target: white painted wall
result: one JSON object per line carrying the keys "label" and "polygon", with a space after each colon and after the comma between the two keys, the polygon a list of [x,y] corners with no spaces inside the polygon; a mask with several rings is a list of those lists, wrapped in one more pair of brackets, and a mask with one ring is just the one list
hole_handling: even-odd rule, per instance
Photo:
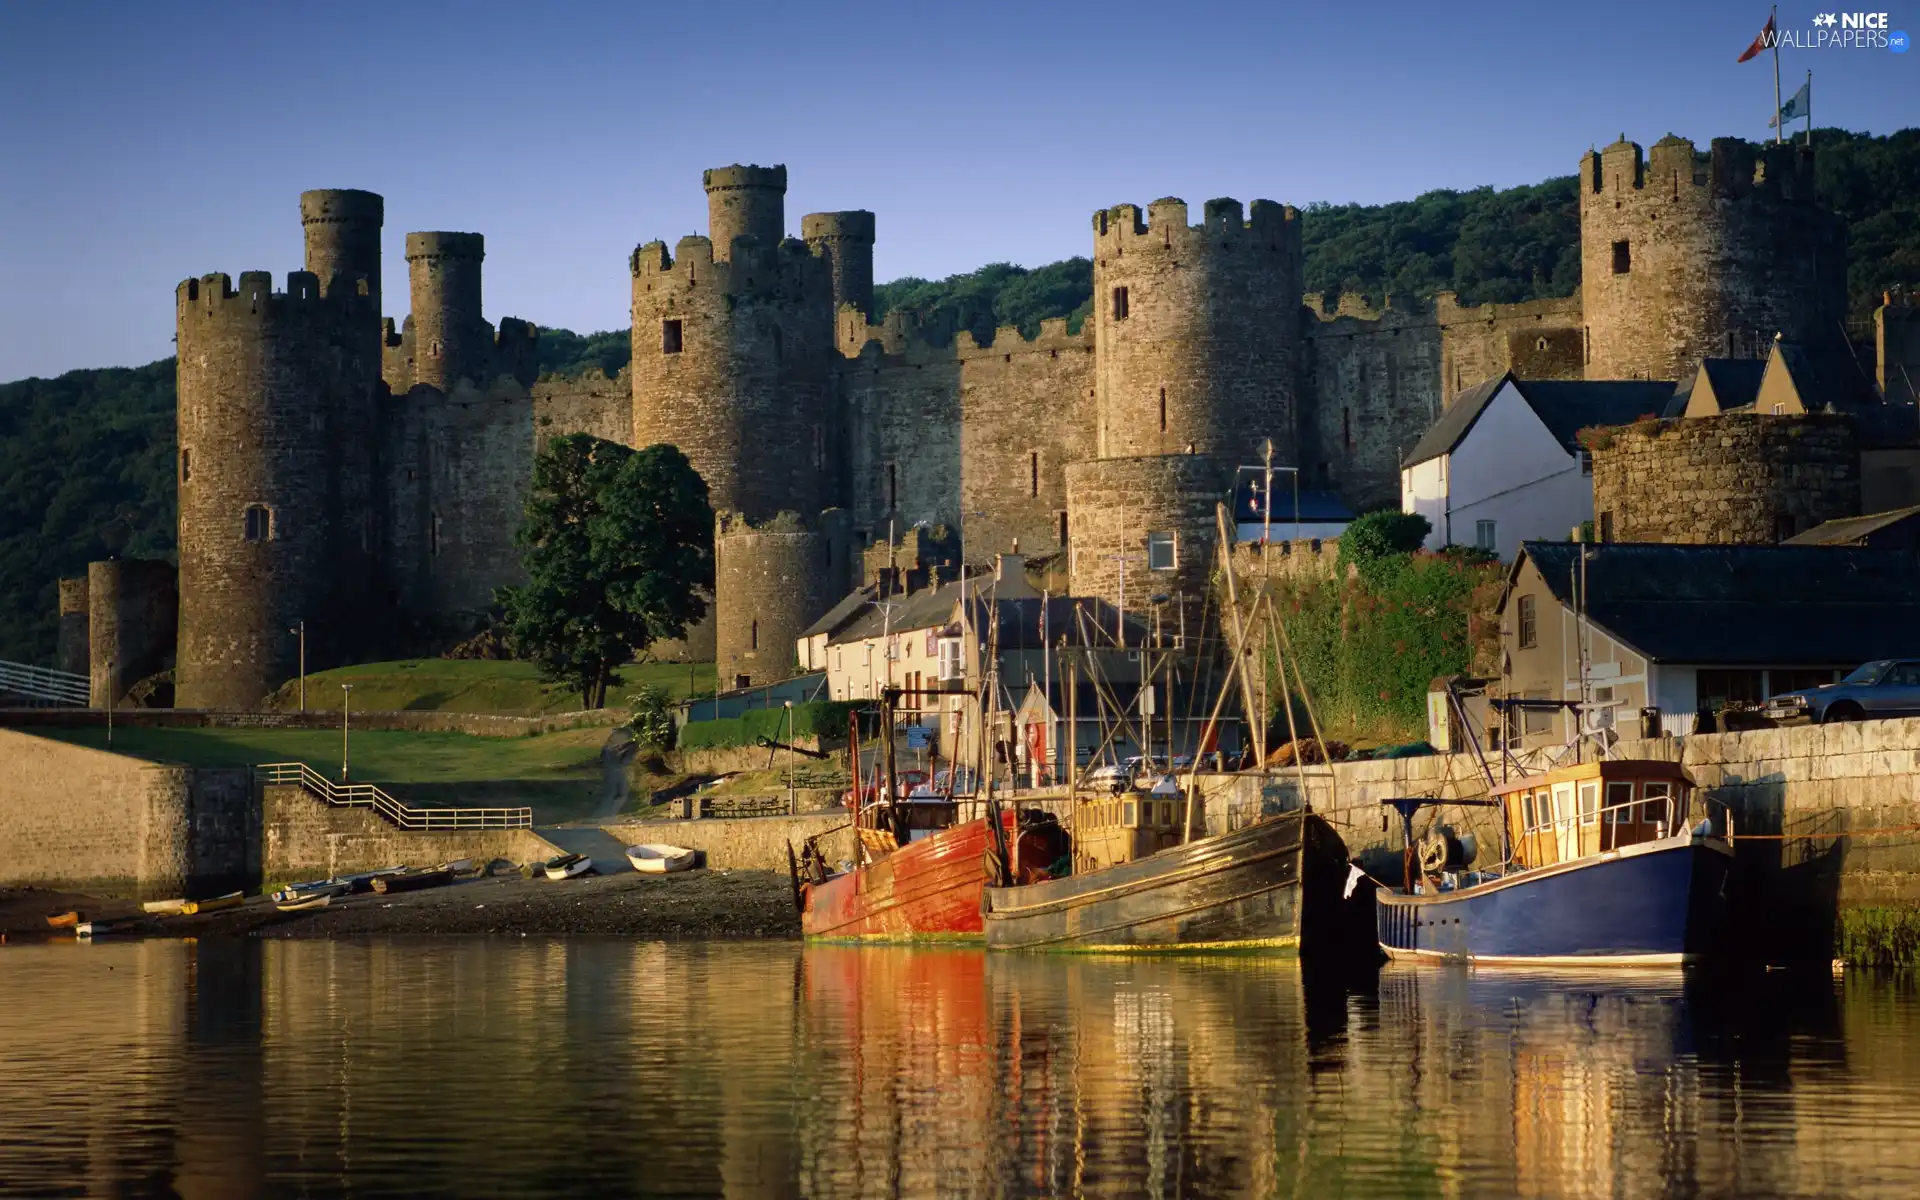
{"label": "white painted wall", "polygon": [[1512,561],[1524,539],[1565,540],[1573,527],[1593,518],[1592,479],[1581,472],[1580,459],[1561,445],[1510,382],[1495,395],[1453,452],[1402,471],[1403,511],[1426,515],[1434,528],[1427,544],[1431,550],[1447,544],[1476,545],[1479,520],[1495,521],[1495,550],[1504,561]]}

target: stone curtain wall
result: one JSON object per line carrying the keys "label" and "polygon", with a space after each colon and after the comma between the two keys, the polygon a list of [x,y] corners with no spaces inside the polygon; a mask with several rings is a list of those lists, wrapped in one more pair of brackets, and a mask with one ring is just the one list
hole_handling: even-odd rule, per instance
{"label": "stone curtain wall", "polygon": [[[1190,626],[1199,623],[1216,561],[1217,507],[1226,497],[1233,470],[1228,463],[1207,455],[1174,455],[1141,458],[1103,459],[1071,465],[1067,471],[1071,594],[1123,603],[1134,613],[1147,611],[1152,595],[1186,596],[1184,609],[1170,603],[1166,614],[1185,611]],[[1175,535],[1175,570],[1149,570],[1148,539],[1153,532]]]}
{"label": "stone curtain wall", "polygon": [[582,432],[623,445],[634,445],[631,370],[623,369],[612,380],[596,368],[576,377],[543,377],[532,385],[533,421],[536,454],[549,438]]}
{"label": "stone curtain wall", "polygon": [[1710,418],[1651,421],[1607,429],[1588,437],[1592,455],[1596,528],[1622,542],[1766,544],[1780,540],[1789,521],[1795,534],[1827,520],[1860,514],[1860,461],[1855,430],[1849,418],[1819,414],[1779,416],[1733,412]]}
{"label": "stone curtain wall", "polygon": [[149,898],[214,894],[246,885],[257,874],[258,810],[252,802],[251,773],[245,768],[197,768],[156,764],[7,730],[0,732],[0,858],[0,883],[11,886],[55,887]]}
{"label": "stone curtain wall", "polygon": [[878,340],[865,342],[859,357],[838,364],[838,384],[847,425],[845,475],[851,495],[850,518],[855,535],[865,541],[885,540],[892,519],[897,538],[918,521],[958,528],[961,518],[960,492],[962,475],[961,365],[951,349],[911,344],[899,353],[886,353]]}
{"label": "stone curtain wall", "polygon": [[991,345],[980,348],[966,331],[956,338],[961,367],[961,457],[960,504],[963,545],[968,562],[982,565],[1019,544],[1020,552],[1031,557],[1060,547],[1061,517],[1067,510],[1065,471],[1067,464],[1094,457],[1093,350],[1091,331],[1068,335],[1065,319],[1044,321],[1036,339],[1025,341],[1013,327],[999,328]]}

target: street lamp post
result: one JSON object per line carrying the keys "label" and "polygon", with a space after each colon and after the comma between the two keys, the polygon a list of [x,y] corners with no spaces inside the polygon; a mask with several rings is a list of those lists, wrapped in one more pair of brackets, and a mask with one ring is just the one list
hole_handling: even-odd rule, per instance
{"label": "street lamp post", "polygon": [[306,710],[305,677],[305,658],[306,640],[304,619],[300,619],[295,627],[289,628],[288,633],[297,636],[299,645],[298,655],[299,699],[299,711],[303,714]]}
{"label": "street lamp post", "polygon": [[350,695],[353,685],[349,683],[343,683],[341,687],[343,695],[342,714],[342,760],[341,779],[343,783],[347,782],[349,775],[348,740],[350,703]]}

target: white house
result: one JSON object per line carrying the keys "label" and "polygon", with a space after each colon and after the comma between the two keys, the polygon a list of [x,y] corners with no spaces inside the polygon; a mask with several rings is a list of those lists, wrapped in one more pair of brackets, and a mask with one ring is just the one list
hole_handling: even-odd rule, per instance
{"label": "white house", "polygon": [[1566,538],[1570,530],[1594,517],[1590,461],[1576,439],[1581,428],[1625,424],[1645,415],[1660,416],[1674,397],[1673,383],[1653,381],[1522,381],[1508,372],[1459,395],[1409,453],[1402,470],[1402,511],[1426,516],[1432,527],[1426,547],[1436,550],[1447,545],[1479,546],[1511,561],[1523,540]]}

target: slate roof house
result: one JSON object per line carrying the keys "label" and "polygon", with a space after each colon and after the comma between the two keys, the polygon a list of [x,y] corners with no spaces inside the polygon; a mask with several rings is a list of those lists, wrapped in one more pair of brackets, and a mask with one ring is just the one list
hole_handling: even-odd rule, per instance
{"label": "slate roof house", "polygon": [[[1509,569],[1501,607],[1502,695],[1573,702],[1582,698],[1580,645],[1587,645],[1589,704],[1610,706],[1621,729],[1636,728],[1640,709],[1658,707],[1669,732],[1690,732],[1693,715],[1828,681],[1872,658],[1920,656],[1920,559],[1908,552],[1830,545],[1706,545],[1529,541]],[[1570,713],[1528,710],[1507,733],[1511,744],[1529,747],[1565,743],[1576,731]]]}
{"label": "slate roof house", "polygon": [[1583,427],[1625,424],[1645,415],[1660,416],[1674,399],[1674,383],[1651,381],[1522,381],[1509,372],[1474,387],[1455,399],[1407,456],[1402,469],[1402,511],[1427,516],[1432,528],[1427,543],[1429,550],[1452,544],[1475,545],[1511,560],[1524,540],[1564,536],[1594,515],[1589,462],[1576,437]]}

